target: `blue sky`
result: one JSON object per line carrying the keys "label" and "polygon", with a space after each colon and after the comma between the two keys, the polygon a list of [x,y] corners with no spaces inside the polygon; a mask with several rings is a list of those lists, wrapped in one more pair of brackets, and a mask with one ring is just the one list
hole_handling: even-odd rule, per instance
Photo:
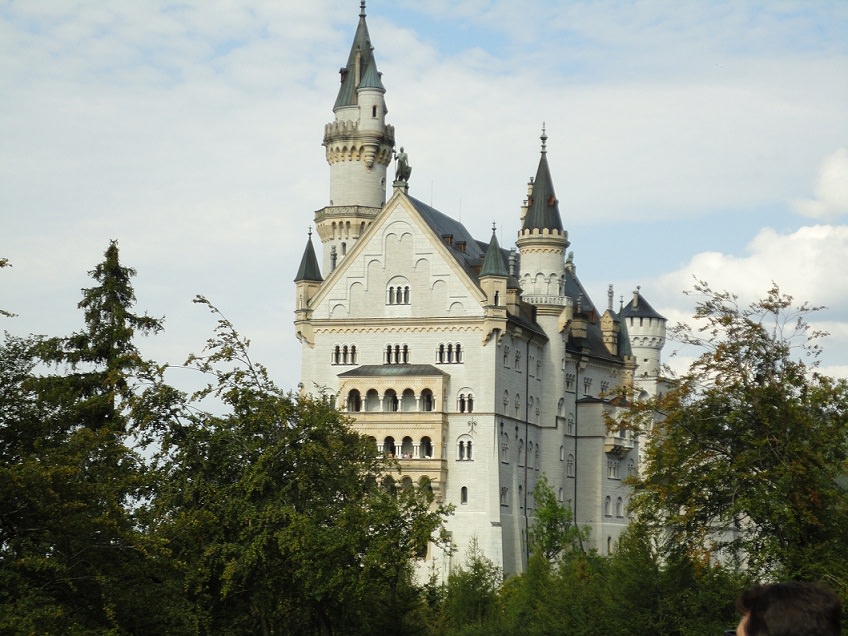
{"label": "blue sky", "polygon": [[[848,378],[848,44],[848,3],[841,1],[730,2],[431,0],[370,0],[368,22],[392,123],[414,166],[410,194],[463,221],[476,236],[486,239],[494,220],[502,246],[513,245],[527,180],[537,169],[542,121],[547,126],[549,162],[579,274],[597,304],[604,305],[609,282],[626,298],[635,286],[672,322],[688,318],[693,300],[683,295],[695,275],[748,300],[762,296],[773,280],[799,300],[830,307],[816,318],[831,334],[825,342],[824,370]],[[0,307],[20,314],[1,325],[13,333],[65,334],[80,326],[79,293],[112,237],[119,240],[124,262],[137,269],[138,308],[166,319],[166,333],[144,343],[146,354],[175,364],[201,349],[215,322],[190,299],[201,292],[221,308],[253,342],[254,352],[284,388],[297,385],[299,349],[292,325],[295,274],[313,212],[329,202],[329,171],[320,145],[359,15],[359,0],[159,2],[0,0],[0,253],[14,264],[0,273]]]}

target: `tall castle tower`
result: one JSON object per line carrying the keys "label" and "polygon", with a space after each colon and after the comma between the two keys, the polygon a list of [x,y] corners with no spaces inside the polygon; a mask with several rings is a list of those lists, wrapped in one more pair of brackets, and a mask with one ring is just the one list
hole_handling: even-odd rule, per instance
{"label": "tall castle tower", "polygon": [[538,306],[551,305],[562,307],[565,297],[564,281],[565,251],[569,244],[567,232],[563,230],[562,222],[547,160],[546,142],[548,138],[543,128],[541,156],[536,175],[529,195],[521,229],[516,242],[520,255],[520,279],[524,300]]}
{"label": "tall castle tower", "polygon": [[376,64],[365,18],[365,4],[362,0],[357,28],[346,66],[340,69],[341,84],[334,107],[335,120],[325,126],[323,143],[330,168],[330,204],[315,212],[316,228],[323,245],[322,271],[329,274],[373,220],[386,202],[386,170],[392,159],[394,144],[394,127],[385,123],[387,110],[384,98],[385,92]]}

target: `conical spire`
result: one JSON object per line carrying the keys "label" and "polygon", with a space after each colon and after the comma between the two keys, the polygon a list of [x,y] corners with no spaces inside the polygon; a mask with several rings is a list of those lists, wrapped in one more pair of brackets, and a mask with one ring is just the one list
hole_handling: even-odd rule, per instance
{"label": "conical spire", "polygon": [[294,282],[309,281],[321,282],[323,281],[311,237],[312,233],[310,229],[307,244],[303,254],[301,262]]}
{"label": "conical spire", "polygon": [[342,107],[355,105],[357,101],[356,92],[363,80],[367,75],[371,84],[375,81],[382,87],[373,54],[371,42],[365,18],[365,0],[360,3],[361,10],[359,16],[359,23],[354,38],[346,66],[340,70],[341,78],[341,86],[335,103],[334,110]]}
{"label": "conical spire", "polygon": [[509,272],[504,261],[500,246],[497,239],[495,226],[493,224],[493,233],[482,264],[480,272],[480,276],[496,276],[509,277]]}
{"label": "conical spire", "polygon": [[547,154],[546,143],[548,138],[543,124],[542,134],[540,138],[542,142],[541,155],[539,164],[528,204],[528,208],[522,228],[524,230],[556,230],[562,233],[563,227],[546,155]]}

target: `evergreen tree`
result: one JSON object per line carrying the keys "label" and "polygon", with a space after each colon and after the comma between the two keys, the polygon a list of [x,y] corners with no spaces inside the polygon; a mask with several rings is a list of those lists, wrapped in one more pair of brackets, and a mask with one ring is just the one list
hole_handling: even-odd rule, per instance
{"label": "evergreen tree", "polygon": [[[85,290],[79,306],[84,312],[86,329],[63,338],[7,338],[0,353],[2,379],[0,395],[0,549],[0,631],[16,633],[55,633],[88,634],[177,631],[179,615],[171,615],[160,601],[167,586],[167,566],[155,544],[144,535],[135,515],[137,504],[148,494],[144,468],[139,456],[128,445],[128,435],[141,395],[156,393],[157,369],[142,360],[132,341],[135,334],[161,330],[161,321],[131,313],[135,299],[130,280],[135,271],[120,265],[117,244],[112,241],[102,262],[90,274],[98,284]],[[133,382],[142,378],[151,385],[137,392]]]}

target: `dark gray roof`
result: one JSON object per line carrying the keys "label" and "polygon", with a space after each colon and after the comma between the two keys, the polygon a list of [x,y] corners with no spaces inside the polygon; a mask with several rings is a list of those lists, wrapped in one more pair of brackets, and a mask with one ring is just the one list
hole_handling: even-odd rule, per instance
{"label": "dark gray roof", "polygon": [[376,68],[376,63],[374,59],[370,37],[365,19],[364,6],[359,13],[359,21],[346,66],[341,69],[341,86],[333,109],[357,104],[356,92],[359,87],[356,83],[356,67],[357,53],[359,54],[360,84],[367,75],[371,78],[369,82],[374,83],[374,76],[382,88]]}
{"label": "dark gray roof", "polygon": [[500,247],[494,230],[482,264],[480,272],[480,276],[491,276],[508,277],[509,273],[504,260],[503,251]]}
{"label": "dark gray roof", "polygon": [[312,243],[311,232],[294,282],[305,281],[312,281],[321,282],[323,281],[314,248]]}
{"label": "dark gray roof", "polygon": [[448,374],[434,366],[429,364],[386,364],[384,365],[364,365],[338,374],[339,378],[348,377],[387,377],[410,376],[447,376]]}
{"label": "dark gray roof", "polygon": [[663,320],[667,319],[657,312],[644,298],[638,290],[634,292],[632,300],[622,308],[619,314],[622,318],[630,317],[657,318]]}
{"label": "dark gray roof", "polygon": [[[523,230],[544,229],[563,231],[563,227],[558,205],[546,156],[546,151],[543,144],[541,156],[528,205],[528,210],[522,228]],[[543,134],[543,141],[547,138]]]}

